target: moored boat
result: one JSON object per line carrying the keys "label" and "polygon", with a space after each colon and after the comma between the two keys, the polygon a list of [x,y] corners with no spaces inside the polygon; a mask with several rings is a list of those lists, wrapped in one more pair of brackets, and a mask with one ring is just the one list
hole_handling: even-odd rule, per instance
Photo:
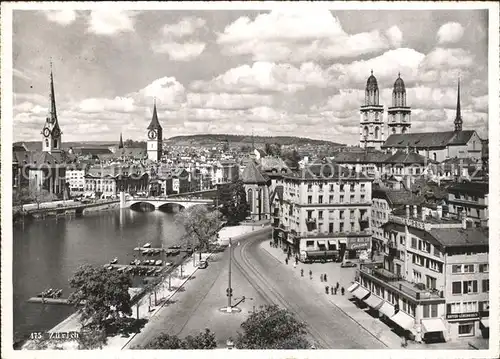
{"label": "moored boat", "polygon": [[155,263],[156,266],[161,266],[163,262],[162,260],[156,260]]}
{"label": "moored boat", "polygon": [[118,262],[118,258],[116,256],[111,262],[110,260],[110,264],[116,264]]}
{"label": "moored boat", "polygon": [[150,248],[151,247],[151,243],[147,242],[149,243],[144,244],[143,247],[144,248]]}

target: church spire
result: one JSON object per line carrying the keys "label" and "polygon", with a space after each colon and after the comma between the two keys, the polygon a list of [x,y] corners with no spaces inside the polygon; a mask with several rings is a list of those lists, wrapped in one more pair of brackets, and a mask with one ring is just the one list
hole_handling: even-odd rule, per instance
{"label": "church spire", "polygon": [[152,119],[148,127],[148,130],[156,129],[161,128],[161,126],[158,119],[156,104],[156,98],[154,101],[154,105]]}
{"label": "church spire", "polygon": [[120,133],[120,134],[120,138],[118,148],[121,149],[125,146],[123,144],[122,133]]}
{"label": "church spire", "polygon": [[461,115],[460,93],[460,77],[458,80],[458,93],[457,98],[456,117],[454,123],[455,127],[455,131],[462,131],[462,123],[463,123]]}
{"label": "church spire", "polygon": [[49,119],[50,123],[55,124],[57,124],[57,116],[56,105],[55,94],[53,77],[52,62],[51,60],[50,62],[50,110]]}

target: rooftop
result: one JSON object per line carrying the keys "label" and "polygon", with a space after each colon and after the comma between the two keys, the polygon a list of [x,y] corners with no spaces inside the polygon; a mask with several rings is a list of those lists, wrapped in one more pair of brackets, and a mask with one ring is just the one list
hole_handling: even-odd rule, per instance
{"label": "rooftop", "polygon": [[431,229],[429,233],[441,244],[445,247],[458,247],[469,246],[488,245],[489,233],[488,229],[482,227],[478,228],[477,227],[473,228],[469,228],[465,229],[461,228],[435,228]]}
{"label": "rooftop", "polygon": [[395,147],[398,148],[404,148],[406,147],[423,149],[437,147],[445,147],[448,145],[457,145],[466,144],[475,132],[470,130],[468,131],[456,131],[434,132],[428,132],[404,134],[391,134],[381,148]]}

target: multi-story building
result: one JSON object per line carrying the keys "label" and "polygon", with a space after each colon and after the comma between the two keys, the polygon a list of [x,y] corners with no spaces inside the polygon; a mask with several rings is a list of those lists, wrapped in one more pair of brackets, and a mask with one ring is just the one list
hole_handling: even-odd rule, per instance
{"label": "multi-story building", "polygon": [[147,191],[149,184],[149,175],[143,166],[137,165],[112,165],[108,166],[91,166],[85,176],[85,195],[101,198],[112,198],[116,196],[118,192],[134,193]]}
{"label": "multi-story building", "polygon": [[313,256],[322,256],[327,251],[334,251],[336,257],[341,258],[345,255],[351,258],[366,255],[370,247],[370,215],[372,179],[360,173],[354,173],[335,164],[312,164],[299,175],[287,174],[277,181],[277,186],[281,185],[283,189],[281,209],[276,212],[280,215],[279,222],[275,230],[288,247],[290,252],[300,256],[301,260],[306,260]]}
{"label": "multi-story building", "polygon": [[384,227],[384,235],[388,241],[383,264],[362,264],[357,274],[357,281],[348,289],[355,296],[410,337],[418,341],[425,341],[437,339],[448,340],[464,336],[475,336],[486,334],[479,329],[488,327],[487,316],[489,283],[487,274],[488,266],[488,233],[486,229],[469,226],[466,217],[461,221],[442,217],[441,208],[433,212],[422,206],[419,213],[411,212],[410,206],[406,206],[406,215],[391,214]]}
{"label": "multi-story building", "polygon": [[488,199],[489,187],[488,183],[474,182],[464,182],[462,183],[456,183],[448,187],[448,208],[450,215],[454,218],[460,218],[462,212],[478,226],[482,226],[487,227],[489,218],[488,211]]}
{"label": "multi-story building", "polygon": [[85,177],[86,167],[85,165],[75,164],[76,165],[69,166],[66,170],[66,181],[69,187],[70,195],[75,196],[82,195],[85,190]]}

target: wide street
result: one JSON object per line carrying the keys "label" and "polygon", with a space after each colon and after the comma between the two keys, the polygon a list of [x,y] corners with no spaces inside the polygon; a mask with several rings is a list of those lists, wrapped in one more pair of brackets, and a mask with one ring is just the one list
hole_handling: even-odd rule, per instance
{"label": "wide street", "polygon": [[197,271],[192,279],[186,283],[185,290],[176,294],[173,303],[163,308],[129,344],[127,348],[143,345],[162,332],[184,336],[196,333],[208,327],[216,334],[218,346],[224,348],[227,338],[235,336],[241,324],[254,308],[267,303],[275,303],[294,312],[299,319],[307,323],[310,338],[318,349],[373,349],[384,348],[383,344],[338,309],[316,288],[306,281],[298,282],[295,276],[269,253],[259,248],[259,244],[269,238],[269,232],[262,233],[252,234],[238,244],[233,242],[232,281],[234,302],[243,296],[250,298],[238,306],[243,310],[239,313],[222,313],[218,310],[227,304],[226,292],[228,277],[228,249],[222,253],[218,253],[213,256],[207,269]]}

